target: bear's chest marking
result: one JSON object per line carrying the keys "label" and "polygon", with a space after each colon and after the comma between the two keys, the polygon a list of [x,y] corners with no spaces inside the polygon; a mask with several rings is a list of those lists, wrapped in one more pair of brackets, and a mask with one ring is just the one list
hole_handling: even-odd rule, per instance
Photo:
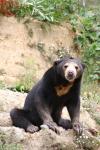
{"label": "bear's chest marking", "polygon": [[73,85],[74,84],[69,84],[71,85],[63,85],[55,86],[56,93],[58,96],[62,96],[68,93],[70,89]]}

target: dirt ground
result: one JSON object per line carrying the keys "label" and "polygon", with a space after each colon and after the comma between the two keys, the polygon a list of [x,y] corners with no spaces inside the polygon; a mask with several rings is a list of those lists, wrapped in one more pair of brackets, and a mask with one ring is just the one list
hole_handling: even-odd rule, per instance
{"label": "dirt ground", "polygon": [[[28,64],[31,64],[31,68],[35,70],[35,74],[38,80],[41,76],[42,76],[44,72],[50,65],[50,64],[46,58],[47,57],[52,58],[52,60],[56,59],[56,54],[54,54],[54,50],[57,51],[58,49],[62,49],[62,48],[69,52],[71,49],[73,44],[72,39],[73,39],[73,35],[70,28],[66,23],[62,25],[56,26],[58,25],[51,25],[53,26],[47,25],[47,26],[39,21],[33,20],[30,21],[26,19],[27,20],[22,20],[19,22],[16,18],[12,17],[6,17],[0,16],[0,81],[2,81],[6,84],[12,86],[19,78],[19,77],[24,75],[28,66]],[[44,57],[44,50],[45,52],[46,57]]]}

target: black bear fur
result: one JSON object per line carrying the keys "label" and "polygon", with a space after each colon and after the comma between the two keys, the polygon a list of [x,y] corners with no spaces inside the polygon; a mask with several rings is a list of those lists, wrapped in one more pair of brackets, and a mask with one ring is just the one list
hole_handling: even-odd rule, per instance
{"label": "black bear fur", "polygon": [[[59,133],[58,125],[59,126],[61,126],[66,129],[72,128],[79,133],[82,132],[81,127],[79,120],[80,112],[80,88],[82,76],[84,68],[84,66],[81,61],[77,58],[73,58],[68,56],[69,57],[66,57],[56,61],[51,68],[46,71],[42,78],[31,90],[28,94],[26,98],[25,103],[23,109],[14,108],[10,113],[11,118],[14,126],[22,128],[24,128],[26,132],[34,133],[35,132],[39,130],[42,124],[46,125],[51,129],[57,133]],[[78,66],[80,70],[78,77],[73,81],[73,84],[69,82],[64,76],[64,73],[62,69],[64,65],[67,62],[75,62]],[[55,87],[59,87],[61,85],[65,86],[69,86],[72,84],[72,86],[70,87],[68,92],[58,97]],[[63,107],[67,107],[71,121],[69,120],[65,120],[61,118],[61,115]]]}

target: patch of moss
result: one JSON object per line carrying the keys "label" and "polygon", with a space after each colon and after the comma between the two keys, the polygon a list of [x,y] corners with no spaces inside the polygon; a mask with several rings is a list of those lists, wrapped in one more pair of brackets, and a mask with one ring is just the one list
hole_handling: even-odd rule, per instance
{"label": "patch of moss", "polygon": [[6,140],[8,139],[7,135],[3,134],[5,133],[0,133],[0,150],[23,150],[23,148],[21,144],[10,143]]}

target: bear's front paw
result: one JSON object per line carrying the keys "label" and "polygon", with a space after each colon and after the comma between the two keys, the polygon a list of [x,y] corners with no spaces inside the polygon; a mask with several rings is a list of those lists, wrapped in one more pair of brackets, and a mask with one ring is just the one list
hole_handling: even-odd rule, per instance
{"label": "bear's front paw", "polygon": [[60,134],[57,124],[54,122],[50,122],[52,121],[48,122],[45,122],[44,125],[47,125],[49,129],[50,129],[57,133],[58,134]]}
{"label": "bear's front paw", "polygon": [[82,124],[78,122],[79,123],[73,123],[73,126],[72,124],[74,131],[75,131],[77,135],[82,135],[83,131],[83,125]]}
{"label": "bear's front paw", "polygon": [[33,125],[29,125],[26,130],[26,132],[28,132],[33,133],[38,131],[40,129],[38,127]]}

